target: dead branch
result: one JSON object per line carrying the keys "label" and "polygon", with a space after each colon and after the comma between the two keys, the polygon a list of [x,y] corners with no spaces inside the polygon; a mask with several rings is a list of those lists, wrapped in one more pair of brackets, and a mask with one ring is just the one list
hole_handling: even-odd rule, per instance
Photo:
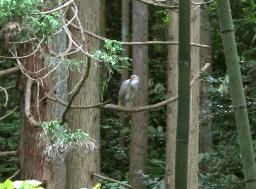
{"label": "dead branch", "polygon": [[11,180],[15,177],[20,173],[21,169],[20,169],[16,171],[13,175],[8,178],[8,180]]}
{"label": "dead branch", "polygon": [[37,122],[31,113],[31,94],[32,84],[32,80],[28,79],[26,85],[25,101],[25,114],[29,122],[32,126],[39,126],[42,124],[38,122]]}
{"label": "dead branch", "polygon": [[12,67],[14,68],[10,68],[5,70],[0,71],[0,78],[3,77],[4,77],[17,72],[18,70],[19,72],[19,67]]}
{"label": "dead branch", "polygon": [[63,4],[58,7],[48,11],[42,12],[39,14],[48,14],[59,11],[60,10],[66,7],[75,2],[75,0],[71,0],[67,1],[67,2]]}
{"label": "dead branch", "polygon": [[200,71],[196,73],[194,77],[192,79],[190,83],[191,88],[192,87],[196,80],[200,77],[202,73],[206,71],[211,65],[211,63],[206,63],[201,69]]}
{"label": "dead branch", "polygon": [[5,115],[1,117],[0,116],[0,121],[1,121],[16,111],[18,107],[15,107],[14,109],[10,111]]}
{"label": "dead branch", "polygon": [[79,81],[77,86],[74,91],[73,95],[72,95],[68,104],[62,116],[61,125],[65,123],[66,119],[66,116],[69,109],[75,98],[79,92],[86,80],[87,79],[89,74],[91,61],[91,57],[87,56],[88,60],[87,63],[87,67],[86,65],[84,71],[83,69],[83,74],[81,80]]}
{"label": "dead branch", "polygon": [[93,173],[92,176],[96,177],[103,180],[107,180],[112,182],[117,183],[128,188],[133,188],[131,185],[123,183],[122,182],[108,177],[95,173]]}
{"label": "dead branch", "polygon": [[[168,41],[149,41],[141,42],[135,41],[131,42],[127,42],[117,41],[120,43],[124,45],[176,45],[180,44],[178,42]],[[103,41],[108,40],[107,38],[100,36],[94,33],[87,30],[83,29],[83,33],[84,33],[90,36]],[[192,41],[191,46],[207,48],[212,48],[210,47],[212,46],[206,45],[195,43],[193,43]],[[76,25],[72,23],[70,25],[75,28],[75,29],[80,30],[80,29],[81,28]]]}
{"label": "dead branch", "polygon": [[3,157],[11,155],[16,155],[17,153],[17,151],[7,151],[3,152],[0,152],[0,157]]}

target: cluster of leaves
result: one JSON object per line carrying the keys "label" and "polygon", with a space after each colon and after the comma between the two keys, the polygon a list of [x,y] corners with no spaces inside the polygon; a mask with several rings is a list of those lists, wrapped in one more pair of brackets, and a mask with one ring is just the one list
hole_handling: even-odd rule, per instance
{"label": "cluster of leaves", "polygon": [[41,187],[42,183],[38,181],[34,180],[17,181],[6,180],[4,183],[0,183],[0,189],[43,189],[45,188]]}
{"label": "cluster of leaves", "polygon": [[49,5],[43,1],[39,0],[0,0],[0,26],[2,33],[6,26],[7,26],[11,23],[17,23],[20,28],[19,34],[16,36],[17,40],[24,40],[29,39],[35,37],[39,38],[45,36],[43,37],[48,37],[60,28],[61,25],[59,21],[59,13],[56,12],[48,14],[42,14],[41,11],[49,9]]}
{"label": "cluster of leaves", "polygon": [[121,54],[124,49],[122,44],[120,42],[113,40],[108,40],[108,39],[104,41],[104,48],[105,49],[96,51],[95,55],[93,56],[98,60],[103,62],[106,64],[104,64],[106,68],[110,75],[114,74],[114,71],[121,72],[124,67],[128,67],[131,60],[130,58],[126,57],[122,57]]}
{"label": "cluster of leaves", "polygon": [[49,136],[53,142],[60,142],[64,143],[75,142],[87,141],[91,139],[89,135],[79,129],[78,130],[77,132],[72,132],[69,130],[60,125],[58,121],[54,120],[55,121],[45,122],[42,125],[42,127],[44,132],[43,132],[45,136]]}

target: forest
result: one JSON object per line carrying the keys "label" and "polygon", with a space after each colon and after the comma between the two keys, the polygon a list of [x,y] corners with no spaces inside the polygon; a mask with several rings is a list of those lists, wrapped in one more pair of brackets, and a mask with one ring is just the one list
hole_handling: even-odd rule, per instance
{"label": "forest", "polygon": [[256,189],[256,165],[255,161],[256,143],[256,50],[256,0],[250,0],[60,0],[0,0],[0,189],[187,189]]}

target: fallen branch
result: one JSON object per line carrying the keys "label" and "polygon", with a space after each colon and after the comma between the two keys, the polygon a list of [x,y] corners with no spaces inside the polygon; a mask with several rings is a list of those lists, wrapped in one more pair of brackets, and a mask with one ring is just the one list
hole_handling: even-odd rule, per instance
{"label": "fallen branch", "polygon": [[8,151],[4,152],[0,152],[0,157],[2,157],[12,155],[16,155],[17,153],[17,151]]}
{"label": "fallen branch", "polygon": [[200,71],[196,73],[194,77],[192,79],[190,83],[190,86],[192,86],[196,80],[200,77],[203,72],[204,72],[210,67],[211,63],[206,63],[201,69]]}
{"label": "fallen branch", "polygon": [[73,94],[70,99],[68,104],[62,116],[61,125],[65,123],[66,119],[66,116],[69,109],[75,98],[79,92],[85,82],[88,77],[90,69],[91,59],[91,57],[87,56],[88,60],[87,63],[87,67],[84,69],[83,74],[81,79],[78,83],[75,89]]}
{"label": "fallen branch", "polygon": [[14,109],[10,111],[5,115],[0,118],[0,122],[1,121],[10,115],[17,110],[18,107],[15,107]]}
{"label": "fallen branch", "polygon": [[10,68],[5,70],[0,71],[0,78],[3,77],[4,77],[17,72],[19,69],[19,67],[12,67],[14,68]]}
{"label": "fallen branch", "polygon": [[92,176],[96,177],[103,180],[107,180],[112,182],[117,183],[128,188],[134,188],[130,185],[125,183],[122,183],[122,182],[108,177],[100,175],[101,174],[93,173]]}

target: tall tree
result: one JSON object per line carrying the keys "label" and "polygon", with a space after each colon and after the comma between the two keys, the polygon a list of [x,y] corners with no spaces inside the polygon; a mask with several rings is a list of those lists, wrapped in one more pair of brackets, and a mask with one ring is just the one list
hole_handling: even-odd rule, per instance
{"label": "tall tree", "polygon": [[[175,189],[175,161],[176,141],[177,119],[177,102],[172,103],[167,105],[167,128],[166,157],[166,170],[165,177],[166,189]],[[170,45],[168,47],[167,70],[167,98],[178,96],[178,63],[177,65],[178,59],[178,46]],[[168,29],[168,41],[178,41],[178,12],[171,10],[169,13],[170,17]],[[177,0],[173,2],[173,3],[177,3]]]}
{"label": "tall tree", "polygon": [[237,127],[240,145],[240,149],[242,157],[246,187],[248,189],[256,189],[256,172],[255,157],[254,153],[249,121],[248,117],[247,106],[244,93],[241,75],[239,63],[234,32],[234,28],[232,18],[229,0],[217,0],[217,5],[220,25],[221,35],[223,43],[226,62],[228,74],[230,79],[230,85],[232,101],[234,108]]}
{"label": "tall tree", "polygon": [[[146,157],[147,153],[147,136],[148,116],[147,112],[141,112],[137,113],[132,113],[132,125],[131,136],[130,149],[129,172],[129,183],[136,189],[142,189],[146,187],[142,180],[141,176],[138,172],[145,170]],[[148,47],[145,45],[141,46],[133,46],[133,72],[140,77],[140,82],[139,91],[135,98],[135,102],[136,106],[142,106],[147,104],[148,100],[148,64]],[[133,0],[133,41],[148,41],[148,6],[135,0]]]}
{"label": "tall tree", "polygon": [[176,155],[175,176],[175,187],[181,189],[187,189],[187,176],[188,154],[189,127],[190,98],[190,0],[179,0],[179,38],[178,61],[179,67],[178,88],[178,111],[177,124],[176,147]]}
{"label": "tall tree", "polygon": [[[85,154],[80,152],[73,153],[72,157],[69,157],[67,161],[67,189],[74,189],[86,187],[92,187],[95,183],[95,179],[93,179],[92,174],[99,171],[99,147],[96,151]],[[77,110],[72,109],[69,113],[68,118],[68,124],[70,129],[75,130],[80,129],[86,132],[99,143],[100,137],[100,113],[99,109]],[[73,104],[80,105],[90,105],[99,103],[100,95],[99,84],[100,80],[99,75],[99,67],[98,62],[92,61],[90,71],[84,85],[74,100]],[[100,0],[79,0],[75,2],[79,8],[79,17],[81,21],[82,26],[87,29],[95,33],[100,33]],[[84,44],[87,48],[87,49],[92,55],[99,47],[99,43],[96,39],[90,38],[86,36]],[[74,87],[81,77],[81,73],[76,71],[70,72],[69,85],[70,89]],[[74,58],[81,61],[86,65],[87,59],[83,53],[78,53]],[[73,36],[79,36],[79,31],[74,31]]]}
{"label": "tall tree", "polygon": [[[188,183],[187,187],[190,189],[198,189],[198,164],[199,142],[199,130],[200,98],[200,80],[196,79],[192,83],[190,91],[191,95],[190,102],[190,119],[189,136],[188,159]],[[200,43],[200,34],[201,14],[201,10],[200,5],[191,5],[191,26],[190,24],[191,32],[191,42],[196,43]],[[192,45],[191,50],[191,78],[195,77],[199,73],[200,69],[200,48]],[[200,0],[192,1],[195,2],[200,3]]]}

